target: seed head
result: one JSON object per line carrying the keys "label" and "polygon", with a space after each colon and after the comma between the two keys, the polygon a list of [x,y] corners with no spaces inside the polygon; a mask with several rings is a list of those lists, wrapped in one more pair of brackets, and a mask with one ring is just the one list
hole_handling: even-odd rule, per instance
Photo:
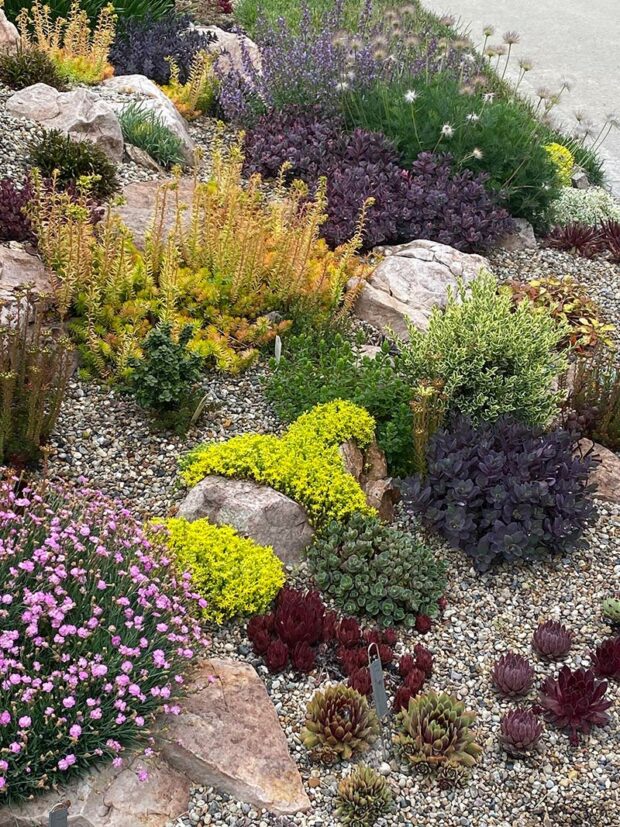
{"label": "seed head", "polygon": [[515,31],[506,31],[503,36],[503,42],[508,45],[514,45],[520,43],[520,35]]}

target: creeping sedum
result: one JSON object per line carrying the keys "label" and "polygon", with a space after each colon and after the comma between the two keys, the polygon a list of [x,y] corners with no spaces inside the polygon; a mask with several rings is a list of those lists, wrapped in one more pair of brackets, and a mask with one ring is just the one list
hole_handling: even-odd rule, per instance
{"label": "creeping sedum", "polygon": [[412,627],[418,614],[433,615],[437,612],[437,602],[445,589],[445,567],[436,559],[430,549],[413,536],[381,523],[375,518],[355,513],[346,524],[332,522],[308,551],[308,558],[320,590],[331,598],[346,615],[366,616],[384,627],[399,623]]}
{"label": "creeping sedum", "polygon": [[567,147],[555,142],[544,146],[549,157],[556,168],[558,179],[562,186],[571,187],[571,178],[574,167],[575,161],[573,154]]}
{"label": "creeping sedum", "polygon": [[196,617],[203,602],[191,590],[190,577],[176,574],[157,536],[149,540],[128,512],[98,492],[83,487],[78,494],[46,483],[31,489],[10,478],[0,482],[0,760],[0,795],[16,801],[65,782],[68,776],[108,758],[121,765],[124,748],[138,741],[159,709],[176,714],[179,710],[173,699],[182,688],[184,670],[206,643]]}
{"label": "creeping sedum", "polygon": [[505,414],[524,422],[533,425],[546,424],[556,412],[561,394],[554,389],[557,378],[567,368],[567,359],[557,348],[568,333],[568,327],[527,302],[522,302],[515,308],[509,292],[498,291],[497,282],[491,274],[483,271],[467,288],[461,283],[456,292],[450,292],[445,310],[434,308],[426,333],[410,325],[410,342],[403,346],[402,363],[404,373],[413,388],[424,380],[440,382],[448,401],[449,411],[467,416],[474,422],[493,422]]}
{"label": "creeping sedum", "polygon": [[207,618],[220,621],[239,615],[251,615],[265,612],[284,584],[285,579],[282,564],[271,548],[259,545],[251,540],[241,537],[231,526],[215,526],[203,518],[192,522],[176,517],[165,522],[169,533],[167,542],[182,569],[188,569],[191,573],[196,588],[207,603],[204,611]]}
{"label": "creeping sedum", "polygon": [[550,223],[555,226],[564,226],[575,223],[590,226],[595,226],[606,220],[620,220],[620,205],[609,192],[601,187],[594,187],[583,190],[569,187],[564,187],[552,205],[549,218]]}
{"label": "creeping sedum", "polygon": [[304,506],[312,523],[318,527],[331,520],[342,520],[356,512],[375,513],[367,504],[363,491],[357,482],[345,469],[339,451],[339,445],[352,439],[362,448],[369,446],[374,434],[374,420],[365,410],[347,401],[337,400],[316,407],[299,417],[282,437],[270,435],[248,434],[236,437],[224,443],[209,443],[198,447],[182,461],[182,476],[187,484],[194,485],[209,474],[253,480],[270,486],[292,498]]}

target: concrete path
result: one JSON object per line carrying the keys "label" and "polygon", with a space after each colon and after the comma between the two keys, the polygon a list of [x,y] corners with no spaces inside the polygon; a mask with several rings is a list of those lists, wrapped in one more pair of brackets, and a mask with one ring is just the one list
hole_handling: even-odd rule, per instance
{"label": "concrete path", "polygon": [[[614,112],[620,117],[620,0],[422,0],[432,12],[450,14],[456,17],[478,46],[483,42],[482,27],[487,24],[495,25],[496,33],[488,42],[497,43],[506,30],[518,31],[522,41],[514,48],[513,55],[531,58],[535,66],[527,75],[529,91],[543,86],[555,90],[559,88],[561,78],[572,80],[572,91],[564,93],[562,103],[556,110],[558,119],[573,130],[575,124],[574,111],[583,110],[597,126],[603,123],[607,114]],[[610,134],[599,154],[604,158],[608,184],[620,197],[620,128]],[[518,71],[517,62],[511,58],[514,72]]]}

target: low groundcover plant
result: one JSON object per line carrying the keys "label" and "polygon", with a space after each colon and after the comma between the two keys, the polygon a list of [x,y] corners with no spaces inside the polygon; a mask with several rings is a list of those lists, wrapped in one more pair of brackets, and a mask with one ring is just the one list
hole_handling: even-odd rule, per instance
{"label": "low groundcover plant", "polygon": [[77,496],[67,488],[45,483],[28,488],[12,477],[0,482],[0,741],[0,799],[18,800],[65,782],[72,775],[97,762],[112,759],[116,767],[122,765],[124,748],[138,741],[159,709],[176,715],[180,711],[174,699],[183,687],[183,671],[206,643],[196,618],[203,601],[193,594],[189,575],[176,576],[158,538],[148,539],[130,513],[95,490],[82,488]]}

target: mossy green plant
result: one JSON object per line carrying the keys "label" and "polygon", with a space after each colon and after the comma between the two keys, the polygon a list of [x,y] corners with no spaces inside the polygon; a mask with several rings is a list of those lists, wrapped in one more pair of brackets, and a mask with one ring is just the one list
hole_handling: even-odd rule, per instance
{"label": "mossy green plant", "polygon": [[241,536],[230,526],[216,526],[204,518],[191,522],[181,518],[173,518],[164,522],[168,532],[167,542],[181,570],[189,570],[192,574],[193,585],[207,603],[204,613],[206,619],[221,622],[238,616],[248,616],[265,613],[285,582],[283,566],[271,547],[263,546]]}
{"label": "mossy green plant", "polygon": [[374,509],[367,505],[363,491],[355,479],[345,469],[339,450],[340,444],[353,439],[361,449],[367,447],[373,439],[375,423],[373,418],[362,408],[344,400],[336,400],[316,407],[299,417],[282,437],[270,435],[246,434],[235,437],[224,443],[208,443],[197,447],[181,461],[182,476],[187,485],[195,485],[206,476],[212,474],[253,480],[270,486],[294,499],[306,509],[310,523],[319,528],[332,520],[342,521],[355,513],[375,514]]}

